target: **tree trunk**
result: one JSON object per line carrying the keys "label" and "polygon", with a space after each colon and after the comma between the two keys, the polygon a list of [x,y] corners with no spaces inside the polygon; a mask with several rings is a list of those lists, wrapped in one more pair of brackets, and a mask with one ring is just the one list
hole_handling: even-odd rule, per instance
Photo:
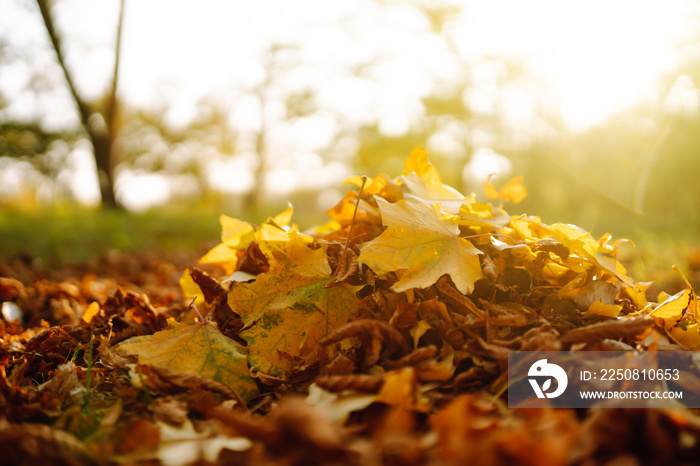
{"label": "tree trunk", "polygon": [[36,0],[42,16],[45,27],[72,96],[76,105],[82,125],[85,130],[92,145],[100,190],[102,206],[109,208],[122,208],[115,195],[114,172],[115,165],[113,148],[117,130],[117,115],[118,103],[116,95],[120,60],[121,38],[125,0],[121,0],[118,24],[116,34],[115,59],[111,85],[106,96],[106,104],[99,110],[96,104],[85,101],[76,87],[72,75],[65,62],[63,51],[61,46],[62,38],[55,28],[55,24],[49,0]]}
{"label": "tree trunk", "polygon": [[102,206],[108,208],[122,208],[116,199],[114,179],[113,174],[114,172],[112,164],[112,139],[109,134],[92,133],[90,136],[94,150],[94,154],[101,197]]}
{"label": "tree trunk", "polygon": [[271,58],[268,57],[268,62],[266,65],[266,76],[265,80],[260,86],[257,91],[257,95],[260,106],[260,127],[255,138],[255,148],[258,164],[253,173],[253,188],[248,192],[244,198],[244,208],[248,210],[253,214],[257,214],[258,209],[261,207],[261,195],[266,191],[265,181],[265,177],[268,168],[267,153],[268,124],[265,112],[268,102],[267,97],[267,93],[271,83]]}
{"label": "tree trunk", "polygon": [[263,123],[259,132],[256,136],[256,150],[258,157],[258,164],[253,173],[253,188],[244,196],[244,208],[248,210],[251,214],[256,214],[261,206],[261,196],[265,191],[265,176],[267,171],[266,162],[266,150],[265,133],[266,129]]}

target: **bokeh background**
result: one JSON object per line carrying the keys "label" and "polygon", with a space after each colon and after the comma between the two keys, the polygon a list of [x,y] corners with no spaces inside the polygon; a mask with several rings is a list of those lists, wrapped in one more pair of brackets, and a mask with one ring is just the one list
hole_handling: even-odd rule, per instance
{"label": "bokeh background", "polygon": [[99,0],[0,0],[0,230],[3,258],[21,255],[50,261],[81,260],[104,248],[130,249],[177,245],[188,247],[218,235],[218,213],[260,222],[292,201],[297,221],[305,228],[323,220],[324,212],[343,196],[343,179],[353,174],[398,176],[412,147],[426,147],[448,185],[483,198],[482,184],[491,172],[496,186],[515,176],[524,175],[529,198],[507,211],[537,215],[544,221],[574,223],[598,236],[607,231],[642,243],[640,269],[673,260],[660,251],[672,250],[693,269],[700,222],[700,2],[688,0],[645,1],[469,0],[279,0],[233,1]]}

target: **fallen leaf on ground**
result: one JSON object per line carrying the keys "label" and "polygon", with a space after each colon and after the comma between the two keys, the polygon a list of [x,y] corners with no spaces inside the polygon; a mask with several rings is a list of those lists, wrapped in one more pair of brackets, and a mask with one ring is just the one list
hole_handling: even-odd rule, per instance
{"label": "fallen leaf on ground", "polygon": [[436,283],[439,278],[446,273],[450,275],[458,290],[464,294],[470,293],[474,286],[474,282],[483,276],[478,257],[482,252],[466,239],[459,236],[459,228],[453,216],[445,217],[440,215],[436,208],[414,200],[404,199],[391,204],[381,198],[377,198],[381,213],[383,223],[387,228],[379,237],[363,245],[358,261],[368,265],[377,273],[383,274],[400,270],[405,270],[399,281],[392,286],[393,290],[399,292],[412,288],[424,288]]}
{"label": "fallen leaf on ground", "polygon": [[263,373],[275,376],[287,376],[294,365],[293,357],[306,358],[308,363],[314,363],[321,355],[319,340],[347,322],[352,317],[359,301],[355,295],[359,287],[342,283],[330,288],[325,287],[333,282],[325,248],[310,249],[310,238],[293,230],[285,233],[287,241],[269,241],[260,246],[270,260],[270,270],[258,276],[254,283],[234,283],[229,294],[229,305],[242,319],[246,327],[239,335],[248,342],[250,366]]}
{"label": "fallen leaf on ground", "polygon": [[237,343],[220,333],[213,323],[207,322],[188,324],[175,324],[170,328],[145,336],[133,337],[115,346],[114,350],[137,356],[140,364],[148,364],[180,372],[189,373],[216,380],[229,386],[242,400],[249,401],[257,395],[257,387],[253,379],[249,375],[245,349]]}

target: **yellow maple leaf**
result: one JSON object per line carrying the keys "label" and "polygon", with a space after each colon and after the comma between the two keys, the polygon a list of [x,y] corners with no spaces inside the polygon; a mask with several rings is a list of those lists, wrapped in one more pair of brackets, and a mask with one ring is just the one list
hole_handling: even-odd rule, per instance
{"label": "yellow maple leaf", "polygon": [[[573,225],[557,223],[546,227],[552,234],[557,239],[573,253],[567,262],[570,268],[578,272],[591,266],[589,264],[596,265],[617,278],[626,285],[631,287],[637,289],[635,282],[628,274],[624,266],[613,257],[599,250],[600,244],[590,237],[590,233],[584,231],[580,228]],[[577,267],[576,261],[580,261],[580,259],[584,259],[585,263],[580,264],[582,268]]]}
{"label": "yellow maple leaf", "polygon": [[510,201],[517,204],[526,198],[527,194],[526,188],[524,186],[524,177],[520,176],[514,177],[499,190],[497,191],[495,187],[491,184],[490,179],[497,174],[493,173],[489,174],[484,184],[484,192],[487,198],[492,199],[500,198],[504,201]]}
{"label": "yellow maple leaf", "polygon": [[222,228],[221,238],[223,243],[234,249],[244,249],[253,239],[254,228],[248,223],[222,214],[220,221]]}
{"label": "yellow maple leaf", "polygon": [[[221,243],[213,248],[202,257],[199,261],[201,263],[210,263],[222,266],[229,275],[235,271],[238,260],[238,252],[246,249],[252,242],[256,240],[256,230],[250,223],[224,215],[220,215],[220,221],[222,228],[221,239]],[[269,218],[263,225],[282,227],[290,225],[293,212],[293,208],[290,204],[288,208],[276,216]]]}
{"label": "yellow maple leaf", "polygon": [[674,327],[685,315],[688,312],[695,314],[696,301],[695,294],[692,289],[689,287],[684,290],[670,297],[648,314],[653,317],[658,324],[668,329]]}
{"label": "yellow maple leaf", "polygon": [[459,213],[461,207],[475,202],[475,197],[473,194],[467,197],[463,196],[460,192],[449,186],[435,183],[427,179],[420,177],[414,173],[410,173],[397,179],[407,196],[424,202],[429,205],[440,204],[441,210],[447,213],[454,214]]}
{"label": "yellow maple leaf", "polygon": [[356,206],[358,201],[358,194],[353,191],[348,191],[342,199],[333,207],[326,212],[330,218],[338,223],[341,228],[349,226],[354,221],[357,223],[367,222],[372,223],[380,223],[377,216],[376,209],[371,206],[361,199],[359,209],[355,215]]}
{"label": "yellow maple leaf", "polygon": [[692,351],[696,351],[700,350],[700,324],[695,322],[682,326],[678,326],[671,328],[669,332],[674,339],[687,348]]}
{"label": "yellow maple leaf", "polygon": [[230,290],[228,302],[232,309],[239,314],[247,328],[240,334],[248,343],[250,366],[266,374],[283,377],[295,366],[289,357],[306,358],[311,361],[320,356],[315,352],[320,350],[319,340],[347,322],[353,315],[359,301],[355,294],[359,287],[342,284],[329,288],[324,287],[333,281],[324,246],[314,249],[308,248],[311,238],[293,229],[285,233],[287,241],[283,241],[277,236],[274,241],[260,241],[260,249],[269,257],[270,267],[268,272],[259,275],[254,283],[235,283]]}
{"label": "yellow maple leaf", "polygon": [[313,237],[303,234],[299,234],[295,228],[290,228],[282,227],[268,223],[264,223],[255,233],[255,239],[260,249],[266,256],[271,257],[274,250],[281,248],[283,243],[287,243],[293,237],[305,245],[313,241]]}
{"label": "yellow maple leaf", "polygon": [[[363,190],[363,196],[376,194],[391,202],[393,202],[403,197],[401,189],[397,183],[387,175],[381,174],[374,178],[366,178]],[[352,184],[359,188],[363,186],[363,177],[357,176],[352,176],[345,180],[344,184]]]}
{"label": "yellow maple leaf", "polygon": [[504,210],[487,203],[477,203],[475,202],[462,205],[459,212],[460,219],[459,224],[466,226],[474,226],[492,228],[501,228],[507,225],[511,221],[511,217]]}
{"label": "yellow maple leaf", "polygon": [[412,199],[400,200],[393,204],[377,197],[383,224],[387,229],[378,237],[364,245],[358,260],[372,268],[377,273],[382,274],[406,269],[400,280],[391,287],[398,292],[414,288],[423,288],[432,285],[444,274],[449,274],[460,292],[467,294],[473,290],[474,282],[483,276],[477,255],[482,253],[467,240],[459,236],[460,232],[454,216],[441,216],[436,208]]}
{"label": "yellow maple leaf", "polygon": [[139,364],[148,364],[180,372],[193,374],[215,380],[227,385],[246,402],[258,394],[256,382],[250,377],[246,360],[246,350],[240,345],[222,334],[212,322],[190,324],[178,323],[169,328],[150,335],[133,337],[120,343],[113,348],[117,351],[137,355]]}
{"label": "yellow maple leaf", "polygon": [[622,306],[614,304],[609,304],[603,303],[599,300],[590,305],[590,307],[582,314],[586,317],[595,316],[603,316],[613,318],[618,317],[618,316],[622,309]]}
{"label": "yellow maple leaf", "polygon": [[552,237],[552,232],[542,222],[540,218],[535,216],[528,216],[526,217],[512,217],[507,232],[512,236],[514,235],[525,241],[533,241],[539,239]]}
{"label": "yellow maple leaf", "polygon": [[205,302],[204,295],[201,289],[198,284],[194,282],[189,269],[185,269],[179,281],[179,284],[186,298],[190,299],[194,298],[193,304],[196,306],[201,305]]}
{"label": "yellow maple leaf", "polygon": [[289,203],[288,206],[285,210],[273,217],[269,218],[265,223],[273,223],[279,226],[290,226],[293,213],[293,206]]}
{"label": "yellow maple leaf", "polygon": [[221,243],[212,249],[200,259],[200,263],[211,263],[221,265],[229,275],[235,270],[238,258],[237,252],[244,249],[255,239],[253,226],[247,222],[224,215],[220,215],[220,221],[222,228]]}
{"label": "yellow maple leaf", "polygon": [[412,151],[409,157],[404,164],[404,167],[407,173],[414,172],[421,178],[438,185],[442,185],[442,180],[436,167],[431,164],[428,160],[428,153],[424,148],[416,147]]}
{"label": "yellow maple leaf", "polygon": [[500,196],[503,200],[510,201],[514,203],[519,203],[526,198],[527,194],[526,188],[524,186],[524,177],[518,176],[513,178],[504,186],[503,186],[499,192]]}
{"label": "yellow maple leaf", "polygon": [[629,276],[624,266],[616,259],[601,252],[597,252],[594,257],[594,263],[595,263],[608,272],[615,276],[627,285],[635,289],[638,289],[636,284],[633,278]]}
{"label": "yellow maple leaf", "polygon": [[229,295],[229,305],[238,312],[246,325],[250,324],[259,319],[266,310],[277,310],[290,307],[301,299],[312,296],[330,282],[331,269],[328,264],[324,248],[312,249],[308,247],[313,238],[293,230],[276,234],[271,228],[267,233],[261,231],[259,246],[270,262],[269,272],[258,275],[256,282],[234,284]]}
{"label": "yellow maple leaf", "polygon": [[651,286],[653,282],[641,282],[637,284],[638,289],[636,290],[630,287],[624,289],[624,291],[632,302],[637,308],[641,309],[647,306],[648,302],[646,298],[646,290]]}

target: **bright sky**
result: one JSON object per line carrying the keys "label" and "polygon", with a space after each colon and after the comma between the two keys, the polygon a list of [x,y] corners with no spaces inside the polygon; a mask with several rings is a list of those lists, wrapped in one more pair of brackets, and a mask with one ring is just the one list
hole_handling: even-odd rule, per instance
{"label": "bright sky", "polygon": [[[375,120],[386,135],[404,135],[421,118],[421,98],[470,74],[474,87],[463,99],[477,113],[489,116],[498,113],[516,128],[531,125],[538,107],[561,115],[569,128],[577,132],[599,123],[622,108],[659,97],[658,77],[672,70],[685,59],[676,45],[696,39],[698,3],[688,0],[590,0],[584,1],[538,0],[444,1],[439,3],[461,5],[460,14],[446,26],[447,42],[431,34],[429,21],[412,5],[437,3],[423,0],[413,2],[356,0],[258,0],[250,2],[212,1],[127,0],[120,91],[126,100],[137,106],[171,105],[167,117],[173,124],[185,124],[194,114],[196,100],[213,95],[230,106],[232,127],[254,130],[259,124],[261,111],[256,101],[244,96],[264,78],[263,55],[271,43],[299,45],[302,63],[290,65],[280,92],[310,87],[318,93],[317,104],[327,112],[278,132],[276,150],[294,155],[294,161],[270,174],[269,184],[282,192],[297,187],[299,160],[305,173],[319,174],[312,179],[332,182],[345,176],[341,167],[331,168],[332,176],[322,176],[328,168],[316,153],[338,129],[337,114],[353,125]],[[67,42],[70,63],[79,70],[80,87],[93,96],[102,92],[109,78],[118,2],[114,1],[59,0],[56,12],[61,30],[70,32]],[[68,125],[77,120],[65,91],[39,100],[21,89],[29,75],[27,67],[14,66],[0,73],[0,87],[11,99],[7,112],[14,115],[43,114],[47,123],[57,126]],[[0,8],[0,37],[25,48],[46,42],[38,12],[30,0],[5,0]],[[530,80],[516,80],[503,85],[507,68],[493,57],[521,62]],[[247,190],[252,180],[238,163],[211,171],[214,184],[222,173],[238,174],[237,187]],[[477,173],[504,162],[487,157],[490,148],[485,142]],[[51,55],[35,57],[35,66],[50,67]],[[86,199],[95,194],[85,183],[75,192]],[[369,63],[359,80],[349,70]],[[141,198],[135,183],[130,197]],[[141,182],[153,189],[153,178]],[[275,108],[266,110],[274,120]],[[170,189],[164,184],[161,197]]]}

